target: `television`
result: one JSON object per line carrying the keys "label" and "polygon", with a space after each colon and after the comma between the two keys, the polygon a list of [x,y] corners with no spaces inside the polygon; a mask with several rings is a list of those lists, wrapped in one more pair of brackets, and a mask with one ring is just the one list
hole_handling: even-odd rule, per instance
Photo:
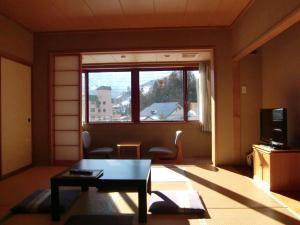
{"label": "television", "polygon": [[270,109],[261,109],[260,112],[260,138],[261,144],[267,145],[272,147],[276,149],[286,149],[287,147],[287,109],[285,108],[274,108]]}

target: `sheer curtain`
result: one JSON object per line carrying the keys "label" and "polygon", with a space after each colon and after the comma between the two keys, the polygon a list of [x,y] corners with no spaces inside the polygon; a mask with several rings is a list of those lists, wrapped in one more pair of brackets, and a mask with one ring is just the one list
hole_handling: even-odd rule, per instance
{"label": "sheer curtain", "polygon": [[199,65],[199,75],[200,73],[199,82],[198,94],[199,106],[199,120],[202,124],[202,130],[206,132],[211,132],[211,80],[210,63],[208,62],[201,62]]}

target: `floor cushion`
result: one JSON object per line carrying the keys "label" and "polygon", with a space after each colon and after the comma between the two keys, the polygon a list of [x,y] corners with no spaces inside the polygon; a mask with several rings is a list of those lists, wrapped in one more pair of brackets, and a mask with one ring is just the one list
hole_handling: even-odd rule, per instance
{"label": "floor cushion", "polygon": [[129,215],[74,215],[69,218],[65,224],[66,225],[131,225],[133,222],[133,216]]}
{"label": "floor cushion", "polygon": [[[49,189],[38,189],[32,193],[18,204],[12,208],[10,209],[14,213],[47,213],[51,212],[51,190]],[[60,211],[63,212],[67,210],[74,202],[79,196],[81,192],[79,189],[70,189],[68,190],[60,190]]]}
{"label": "floor cushion", "polygon": [[197,214],[204,214],[206,211],[204,205],[203,205],[197,192],[188,190],[188,191],[167,190],[165,191],[152,191],[151,195],[149,211],[153,213],[181,213],[188,214],[192,213]]}

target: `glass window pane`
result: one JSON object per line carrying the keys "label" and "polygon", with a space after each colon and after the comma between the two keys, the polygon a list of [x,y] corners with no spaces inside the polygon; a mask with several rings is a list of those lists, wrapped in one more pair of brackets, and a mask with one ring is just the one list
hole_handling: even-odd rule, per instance
{"label": "glass window pane", "polygon": [[199,120],[199,78],[200,76],[199,71],[195,70],[191,71],[187,71],[187,86],[188,94],[187,92],[188,100],[188,120]]}
{"label": "glass window pane", "polygon": [[96,72],[94,73],[89,73],[89,122],[124,122],[131,121],[131,72]]}
{"label": "glass window pane", "polygon": [[139,74],[140,103],[140,121],[180,121],[184,119],[183,98],[183,75],[182,71],[178,70],[170,71],[140,71]]}

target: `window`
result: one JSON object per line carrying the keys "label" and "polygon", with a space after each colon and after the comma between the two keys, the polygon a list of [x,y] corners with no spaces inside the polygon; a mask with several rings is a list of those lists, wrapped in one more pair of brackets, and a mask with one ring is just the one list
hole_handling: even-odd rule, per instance
{"label": "window", "polygon": [[[117,71],[113,72],[88,72],[88,90],[89,102],[88,106],[89,118],[89,122],[122,122],[131,121],[131,72],[122,72]],[[94,107],[97,109],[96,114],[92,107]]]}
{"label": "window", "polygon": [[184,112],[183,103],[184,99],[183,90],[183,72],[179,70],[175,70],[173,71],[169,70],[167,71],[140,71],[139,75],[140,103],[140,121],[182,121],[184,118]]}
{"label": "window", "polygon": [[187,91],[188,111],[188,120],[199,120],[199,100],[198,102],[199,96],[199,79],[200,75],[198,70],[190,70],[192,71],[187,71]]}
{"label": "window", "polygon": [[[87,87],[88,98],[81,101],[86,103],[85,112],[87,122],[136,122],[191,121],[199,121],[199,80],[200,74],[196,68],[177,68],[175,69],[134,69],[126,71],[104,71],[87,72],[84,80],[85,84],[81,87]],[[86,96],[83,94],[83,98]]]}

